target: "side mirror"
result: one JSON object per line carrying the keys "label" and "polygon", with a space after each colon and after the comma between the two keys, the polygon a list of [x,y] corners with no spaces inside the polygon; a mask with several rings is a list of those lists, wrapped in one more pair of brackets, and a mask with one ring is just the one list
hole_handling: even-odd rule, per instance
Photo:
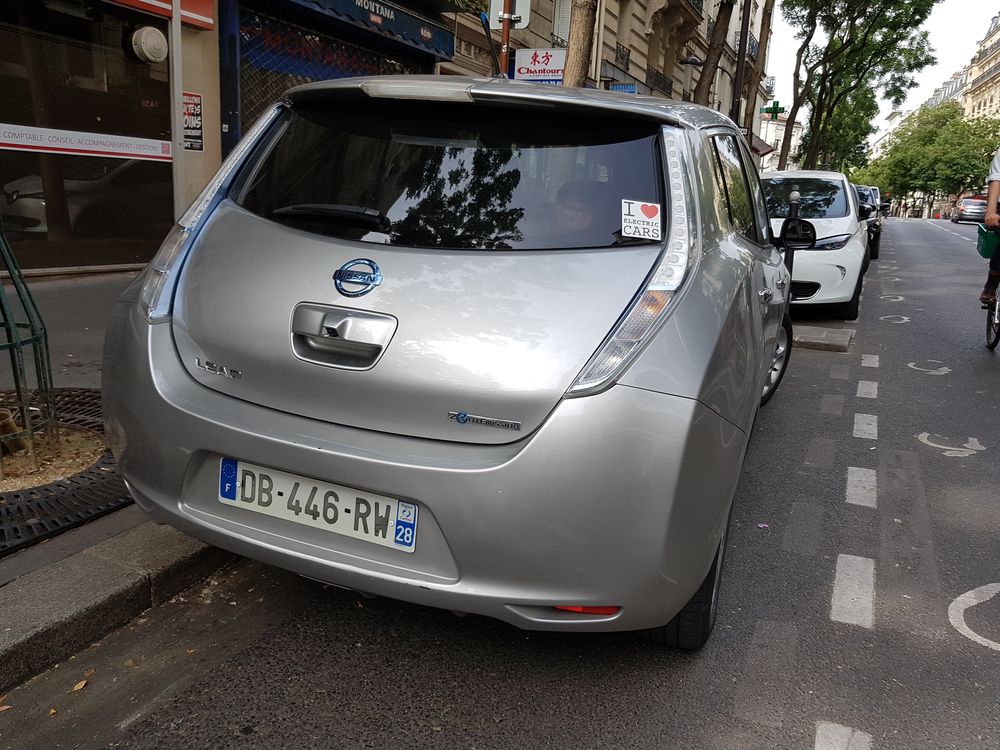
{"label": "side mirror", "polygon": [[784,221],[779,238],[782,247],[789,250],[807,250],[813,248],[816,242],[816,231],[814,225],[807,220],[796,218],[789,218]]}
{"label": "side mirror", "polygon": [[875,207],[870,204],[860,204],[858,212],[858,218],[861,220],[865,220],[869,219],[873,215],[875,211]]}

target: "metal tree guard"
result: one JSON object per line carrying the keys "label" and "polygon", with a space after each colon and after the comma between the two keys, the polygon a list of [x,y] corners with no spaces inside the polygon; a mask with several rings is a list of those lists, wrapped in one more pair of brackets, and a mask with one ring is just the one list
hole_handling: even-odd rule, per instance
{"label": "metal tree guard", "polygon": [[[14,403],[4,398],[5,409],[0,410],[0,480],[3,476],[2,457],[4,453],[27,449],[35,470],[40,469],[35,442],[37,434],[44,433],[46,439],[58,440],[58,430],[46,329],[1,225],[0,227],[0,252],[3,268],[9,276],[0,286],[0,315],[6,339],[0,345],[0,350],[6,350],[10,356]],[[26,354],[31,358],[35,383],[33,388],[25,365]],[[19,305],[14,307],[15,296]]]}

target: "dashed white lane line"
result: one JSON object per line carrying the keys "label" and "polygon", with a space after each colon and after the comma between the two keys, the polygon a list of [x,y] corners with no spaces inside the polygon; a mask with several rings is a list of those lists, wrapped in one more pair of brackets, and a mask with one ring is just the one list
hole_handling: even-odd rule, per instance
{"label": "dashed white lane line", "polygon": [[880,360],[879,355],[862,354],[862,359],[861,366],[865,367],[869,367],[878,368],[880,365]]}
{"label": "dashed white lane line", "polygon": [[857,397],[862,398],[876,399],[878,392],[878,383],[873,381],[865,381],[863,380],[858,382]]}
{"label": "dashed white lane line", "polygon": [[878,434],[877,415],[857,413],[854,416],[854,422],[853,435],[857,438],[877,440]]}
{"label": "dashed white lane line", "polygon": [[873,559],[841,554],[837,559],[836,571],[831,605],[830,620],[856,625],[871,629],[873,625],[873,612],[875,565]]}
{"label": "dashed white lane line", "polygon": [[928,225],[946,232],[966,241],[973,242],[976,241],[963,235],[948,228],[940,226],[931,220],[924,220]]}
{"label": "dashed white lane line", "polygon": [[868,734],[852,728],[833,723],[817,722],[814,750],[872,750],[872,736]]}
{"label": "dashed white lane line", "polygon": [[877,471],[870,469],[855,467],[848,467],[846,491],[846,501],[851,504],[872,508],[877,508]]}

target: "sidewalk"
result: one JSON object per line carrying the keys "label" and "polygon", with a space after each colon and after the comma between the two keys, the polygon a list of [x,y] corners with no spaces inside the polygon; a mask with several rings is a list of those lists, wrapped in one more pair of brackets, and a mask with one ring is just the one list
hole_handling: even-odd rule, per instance
{"label": "sidewalk", "polygon": [[[232,556],[164,526],[149,523],[139,507],[132,505],[0,559],[0,612],[5,613],[0,626],[0,693],[36,675],[122,626],[147,608],[167,600],[225,564]],[[48,331],[54,387],[100,389],[104,330],[116,299],[137,274],[129,273],[52,280],[32,279],[28,284]],[[10,367],[0,368],[0,387],[10,387]]]}

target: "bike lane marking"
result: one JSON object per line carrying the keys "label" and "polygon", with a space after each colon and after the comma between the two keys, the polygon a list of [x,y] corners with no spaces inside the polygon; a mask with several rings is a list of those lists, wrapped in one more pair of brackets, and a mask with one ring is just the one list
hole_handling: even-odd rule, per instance
{"label": "bike lane marking", "polygon": [[949,605],[948,612],[949,621],[958,632],[973,641],[996,651],[1000,652],[1000,644],[984,637],[975,632],[965,623],[965,611],[972,607],[985,602],[1000,593],[1000,583],[986,585],[965,593],[958,597]]}

